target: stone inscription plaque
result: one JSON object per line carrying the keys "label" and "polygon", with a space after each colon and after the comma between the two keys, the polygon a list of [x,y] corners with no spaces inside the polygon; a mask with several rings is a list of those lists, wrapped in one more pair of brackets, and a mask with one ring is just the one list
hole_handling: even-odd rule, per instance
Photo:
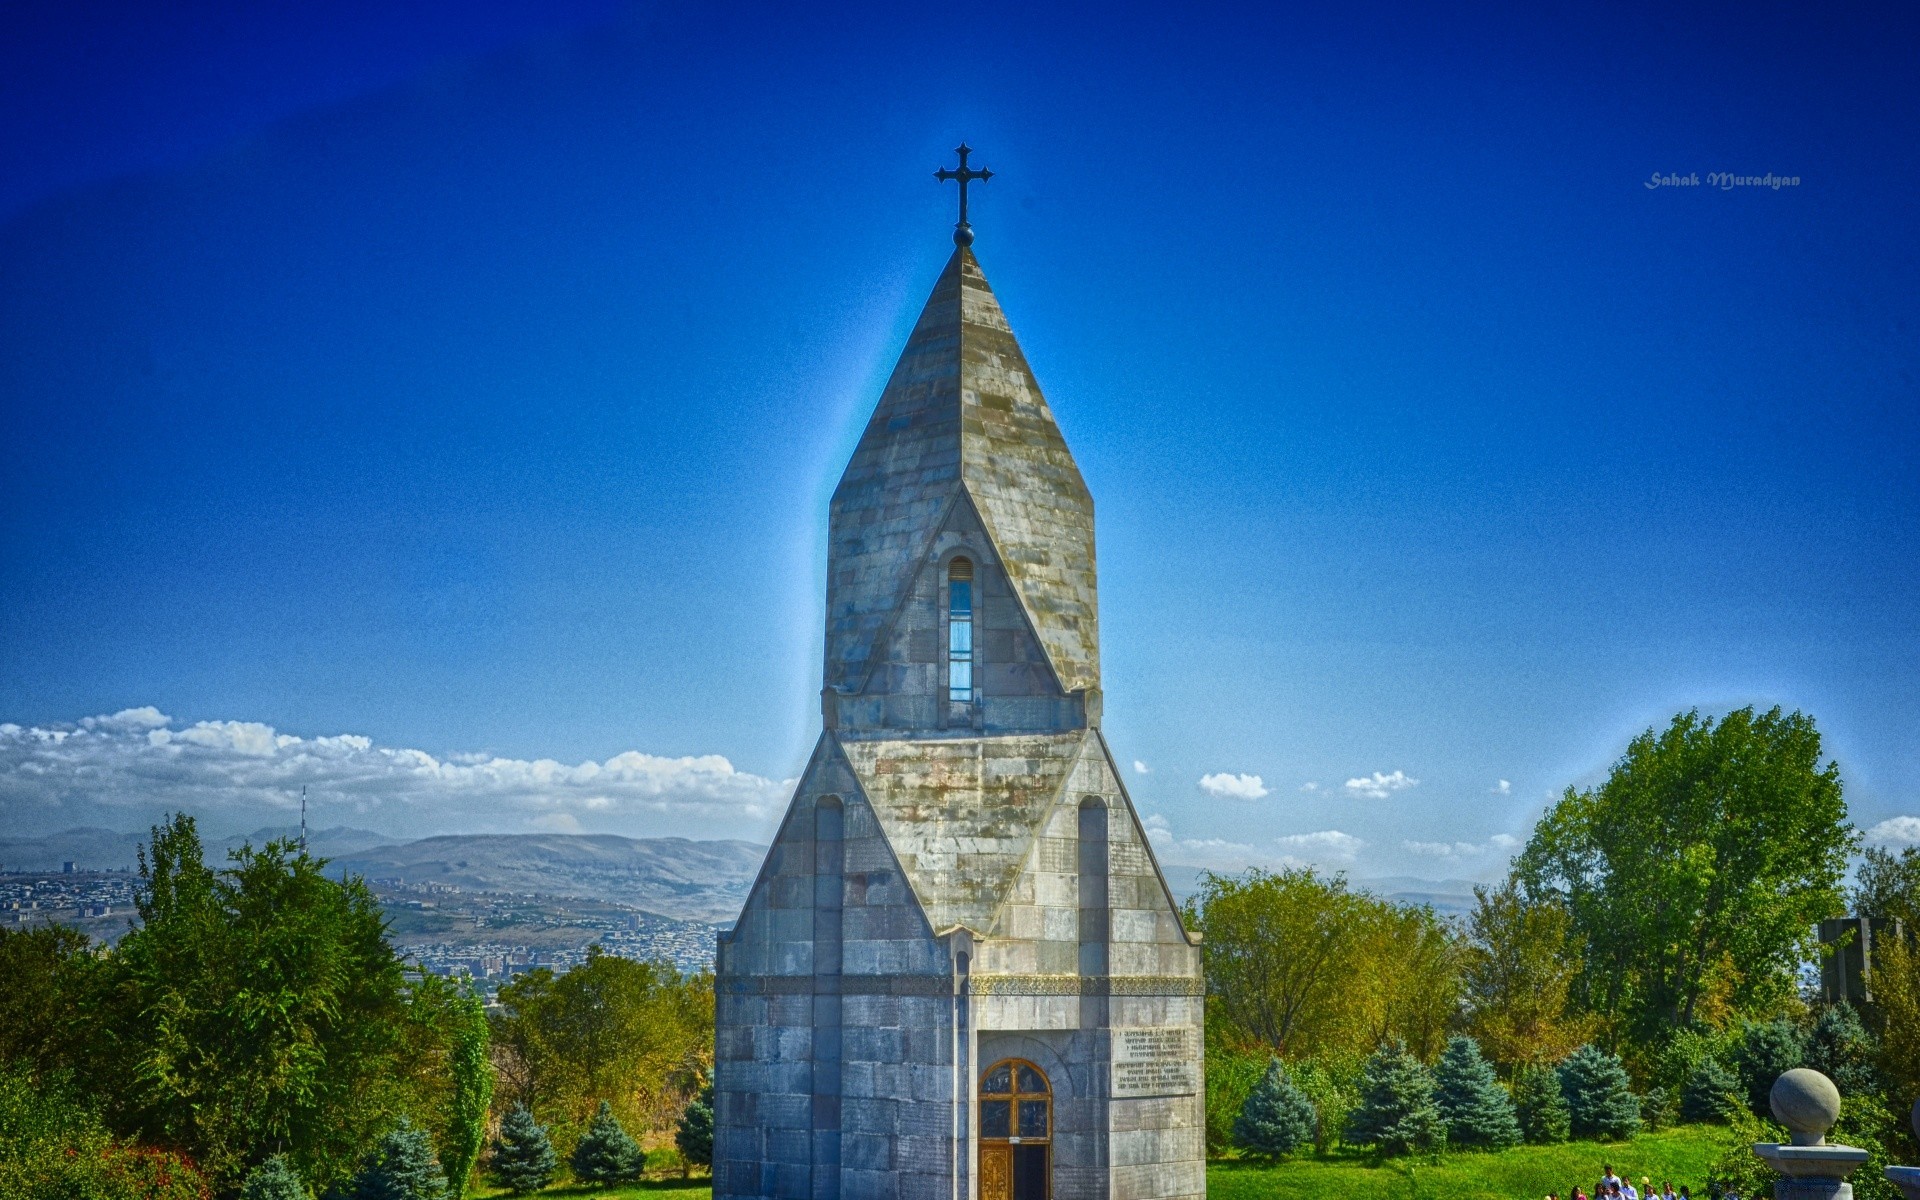
{"label": "stone inscription plaque", "polygon": [[1115,1028],[1112,1032],[1112,1097],[1130,1098],[1195,1094],[1199,1087],[1197,1031],[1190,1027]]}

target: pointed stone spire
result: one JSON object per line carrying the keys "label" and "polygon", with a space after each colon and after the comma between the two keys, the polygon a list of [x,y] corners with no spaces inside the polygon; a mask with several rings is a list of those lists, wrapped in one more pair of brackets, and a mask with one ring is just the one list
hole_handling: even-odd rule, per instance
{"label": "pointed stone spire", "polygon": [[974,254],[962,244],[943,269],[833,497],[830,520],[825,685],[844,696],[866,691],[883,647],[940,535],[961,508],[975,513],[1061,693],[1096,692],[1100,682],[1092,500],[1042,393]]}

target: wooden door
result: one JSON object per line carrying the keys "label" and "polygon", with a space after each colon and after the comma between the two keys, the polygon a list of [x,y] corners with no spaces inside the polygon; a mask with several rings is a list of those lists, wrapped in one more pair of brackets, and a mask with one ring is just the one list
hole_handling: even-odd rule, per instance
{"label": "wooden door", "polygon": [[995,1064],[982,1075],[978,1091],[979,1137],[979,1200],[1050,1200],[1052,1111],[1050,1083],[1034,1063],[1012,1058]]}
{"label": "wooden door", "polygon": [[980,1200],[1012,1200],[1011,1187],[1011,1146],[1005,1143],[983,1143],[980,1148],[979,1191]]}

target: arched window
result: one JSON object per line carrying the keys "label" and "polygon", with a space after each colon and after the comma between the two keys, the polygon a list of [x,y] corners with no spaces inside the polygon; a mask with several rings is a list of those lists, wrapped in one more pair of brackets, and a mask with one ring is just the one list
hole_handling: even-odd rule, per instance
{"label": "arched window", "polygon": [[949,700],[955,703],[971,703],[974,698],[973,665],[973,565],[969,559],[954,558],[950,564],[948,586],[949,670]]}
{"label": "arched window", "polygon": [[996,1063],[982,1075],[979,1090],[980,1200],[1048,1200],[1050,1192],[1051,1094],[1047,1077],[1031,1062],[1012,1058]]}

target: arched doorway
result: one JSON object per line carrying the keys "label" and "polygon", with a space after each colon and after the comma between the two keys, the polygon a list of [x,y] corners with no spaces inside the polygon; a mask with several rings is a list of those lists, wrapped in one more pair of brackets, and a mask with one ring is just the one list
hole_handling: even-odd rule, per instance
{"label": "arched doorway", "polygon": [[1033,1063],[1020,1059],[1007,1059],[994,1064],[982,1075],[979,1090],[980,1159],[979,1164],[980,1200],[1050,1200],[1050,1154],[1053,1119],[1050,1085],[1044,1073]]}

